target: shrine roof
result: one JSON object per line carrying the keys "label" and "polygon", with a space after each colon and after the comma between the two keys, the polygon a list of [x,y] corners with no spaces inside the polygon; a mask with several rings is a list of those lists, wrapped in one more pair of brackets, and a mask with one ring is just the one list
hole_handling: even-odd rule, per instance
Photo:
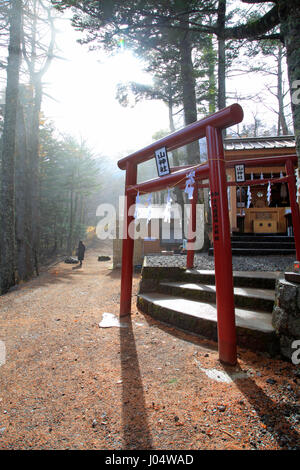
{"label": "shrine roof", "polygon": [[292,135],[287,135],[283,136],[278,136],[256,137],[250,137],[234,138],[228,137],[224,139],[224,143],[225,151],[234,151],[264,149],[272,149],[276,148],[278,149],[291,148],[295,148],[295,137]]}

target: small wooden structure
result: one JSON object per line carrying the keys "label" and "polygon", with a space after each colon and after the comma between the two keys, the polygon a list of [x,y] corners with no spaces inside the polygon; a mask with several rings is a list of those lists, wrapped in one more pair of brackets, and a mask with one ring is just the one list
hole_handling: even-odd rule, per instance
{"label": "small wooden structure", "polygon": [[[267,185],[258,184],[251,187],[251,205],[247,208],[247,186],[237,186],[230,191],[229,217],[232,232],[246,233],[273,233],[288,234],[288,229],[292,227],[289,194],[286,182],[272,183],[270,203],[267,197]],[[254,160],[256,165],[245,165],[245,181],[258,180],[262,177],[266,179],[275,178],[286,175],[285,160],[279,158],[266,166],[266,158],[273,157],[294,156],[296,152],[294,136],[290,136],[229,138],[224,139],[225,161],[232,163]],[[235,181],[235,169],[232,167],[227,169],[227,177],[229,181]]]}

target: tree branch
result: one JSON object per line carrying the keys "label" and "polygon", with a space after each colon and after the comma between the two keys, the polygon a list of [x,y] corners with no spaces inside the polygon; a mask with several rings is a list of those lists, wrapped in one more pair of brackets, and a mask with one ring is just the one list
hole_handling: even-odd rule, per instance
{"label": "tree branch", "polygon": [[225,39],[256,39],[261,36],[270,31],[280,24],[277,5],[273,7],[273,8],[262,17],[255,21],[237,26],[236,27],[226,28],[223,33],[216,28],[216,33]]}
{"label": "tree branch", "polygon": [[284,36],[279,33],[273,33],[275,34],[265,35],[260,36],[256,39],[261,40],[278,40],[282,42],[284,42]]}
{"label": "tree branch", "polygon": [[54,19],[52,15],[52,8],[48,7],[43,4],[42,0],[40,0],[40,2],[44,9],[46,10],[48,19],[50,25],[51,37],[48,48],[45,62],[43,66],[39,72],[39,76],[41,77],[46,73],[49,68],[53,58],[54,49],[55,45],[56,33],[54,23]]}
{"label": "tree branch", "polygon": [[271,2],[273,3],[277,3],[277,0],[241,0],[242,2],[243,3],[254,4],[271,3]]}

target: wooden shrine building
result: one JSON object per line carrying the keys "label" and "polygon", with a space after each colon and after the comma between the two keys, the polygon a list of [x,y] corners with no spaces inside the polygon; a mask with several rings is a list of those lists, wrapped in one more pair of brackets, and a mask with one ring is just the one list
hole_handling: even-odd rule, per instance
{"label": "wooden shrine building", "polygon": [[[231,232],[246,233],[278,233],[292,235],[291,213],[287,183],[275,183],[271,185],[271,193],[268,198],[268,189],[267,184],[263,185],[251,186],[250,205],[248,190],[247,186],[232,186],[229,191],[229,213],[231,228]],[[260,166],[258,158],[273,157],[287,155],[295,155],[295,140],[294,136],[280,136],[278,137],[224,138],[225,160],[231,162],[252,159],[258,159],[258,164],[254,167],[245,165],[244,171],[245,175],[245,181],[253,179],[255,180],[264,178],[286,176],[286,171],[284,163]],[[228,181],[236,181],[235,166],[226,169]]]}

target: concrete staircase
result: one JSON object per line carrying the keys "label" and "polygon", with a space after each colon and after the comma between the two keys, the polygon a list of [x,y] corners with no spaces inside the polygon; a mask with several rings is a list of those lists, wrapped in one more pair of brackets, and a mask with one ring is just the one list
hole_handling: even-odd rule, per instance
{"label": "concrete staircase", "polygon": [[[295,245],[293,236],[288,236],[284,234],[280,235],[266,234],[259,235],[259,234],[246,234],[235,235],[231,237],[232,254],[235,256],[250,256],[283,255],[295,255]],[[213,248],[209,248],[209,255],[213,255]]]}
{"label": "concrete staircase", "polygon": [[[215,279],[214,271],[186,270],[182,268],[150,267],[144,266],[142,272],[142,278],[137,299],[137,306],[139,310],[161,321],[187,331],[212,339],[217,341],[217,317]],[[275,283],[280,274],[267,272],[234,272],[234,290],[237,339],[239,346],[259,351],[266,351],[272,354],[278,352],[278,339],[272,324],[272,313],[275,297]]]}

